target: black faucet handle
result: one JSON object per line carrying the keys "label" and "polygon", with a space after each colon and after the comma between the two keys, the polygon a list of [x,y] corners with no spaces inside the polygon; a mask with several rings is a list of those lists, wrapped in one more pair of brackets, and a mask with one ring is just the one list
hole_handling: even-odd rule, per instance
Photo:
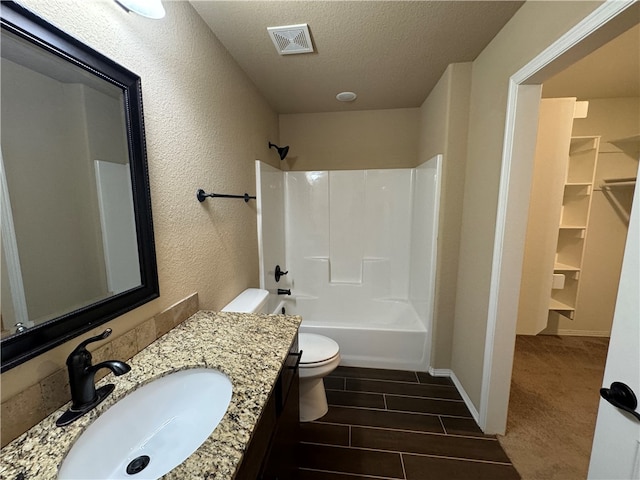
{"label": "black faucet handle", "polygon": [[89,338],[80,343],[71,353],[70,356],[81,353],[83,351],[85,351],[88,344],[104,340],[111,335],[113,329],[107,328],[102,334]]}
{"label": "black faucet handle", "polygon": [[279,265],[276,265],[275,270],[275,278],[276,282],[279,282],[280,278],[288,274],[288,271],[282,271]]}

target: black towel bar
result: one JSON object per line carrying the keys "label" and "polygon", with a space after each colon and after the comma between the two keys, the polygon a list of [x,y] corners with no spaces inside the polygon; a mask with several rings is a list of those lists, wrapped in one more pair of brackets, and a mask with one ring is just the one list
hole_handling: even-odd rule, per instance
{"label": "black towel bar", "polygon": [[244,199],[245,202],[247,202],[251,199],[256,199],[256,196],[251,196],[246,193],[243,195],[230,195],[226,194],[208,193],[207,195],[203,189],[198,189],[196,195],[199,202],[203,202],[207,197],[216,198],[237,198]]}

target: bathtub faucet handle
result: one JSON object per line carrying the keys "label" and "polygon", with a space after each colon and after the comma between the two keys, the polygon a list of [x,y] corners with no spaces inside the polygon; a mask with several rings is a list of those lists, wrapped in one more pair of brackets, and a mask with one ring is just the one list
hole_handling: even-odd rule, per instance
{"label": "bathtub faucet handle", "polygon": [[284,276],[288,274],[288,271],[282,271],[279,265],[276,265],[275,270],[275,279],[278,283],[282,275],[283,276]]}
{"label": "bathtub faucet handle", "polygon": [[278,295],[291,295],[291,290],[289,289],[278,289],[277,291]]}

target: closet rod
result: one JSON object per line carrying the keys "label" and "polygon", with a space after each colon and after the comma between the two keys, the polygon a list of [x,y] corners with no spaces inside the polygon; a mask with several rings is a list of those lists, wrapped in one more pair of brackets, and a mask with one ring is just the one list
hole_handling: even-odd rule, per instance
{"label": "closet rod", "polygon": [[614,178],[608,179],[604,179],[600,186],[602,188],[619,187],[632,186],[636,186],[636,179],[632,177],[623,178],[615,179]]}

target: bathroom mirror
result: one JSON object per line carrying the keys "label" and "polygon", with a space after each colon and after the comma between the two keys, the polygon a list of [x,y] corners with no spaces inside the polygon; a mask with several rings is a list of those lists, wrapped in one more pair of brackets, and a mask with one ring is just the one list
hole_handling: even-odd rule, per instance
{"label": "bathroom mirror", "polygon": [[2,315],[1,368],[3,372],[159,296],[144,134],[140,78],[17,4],[3,1],[1,13],[2,38],[0,43],[2,56],[1,95],[1,172]]}

